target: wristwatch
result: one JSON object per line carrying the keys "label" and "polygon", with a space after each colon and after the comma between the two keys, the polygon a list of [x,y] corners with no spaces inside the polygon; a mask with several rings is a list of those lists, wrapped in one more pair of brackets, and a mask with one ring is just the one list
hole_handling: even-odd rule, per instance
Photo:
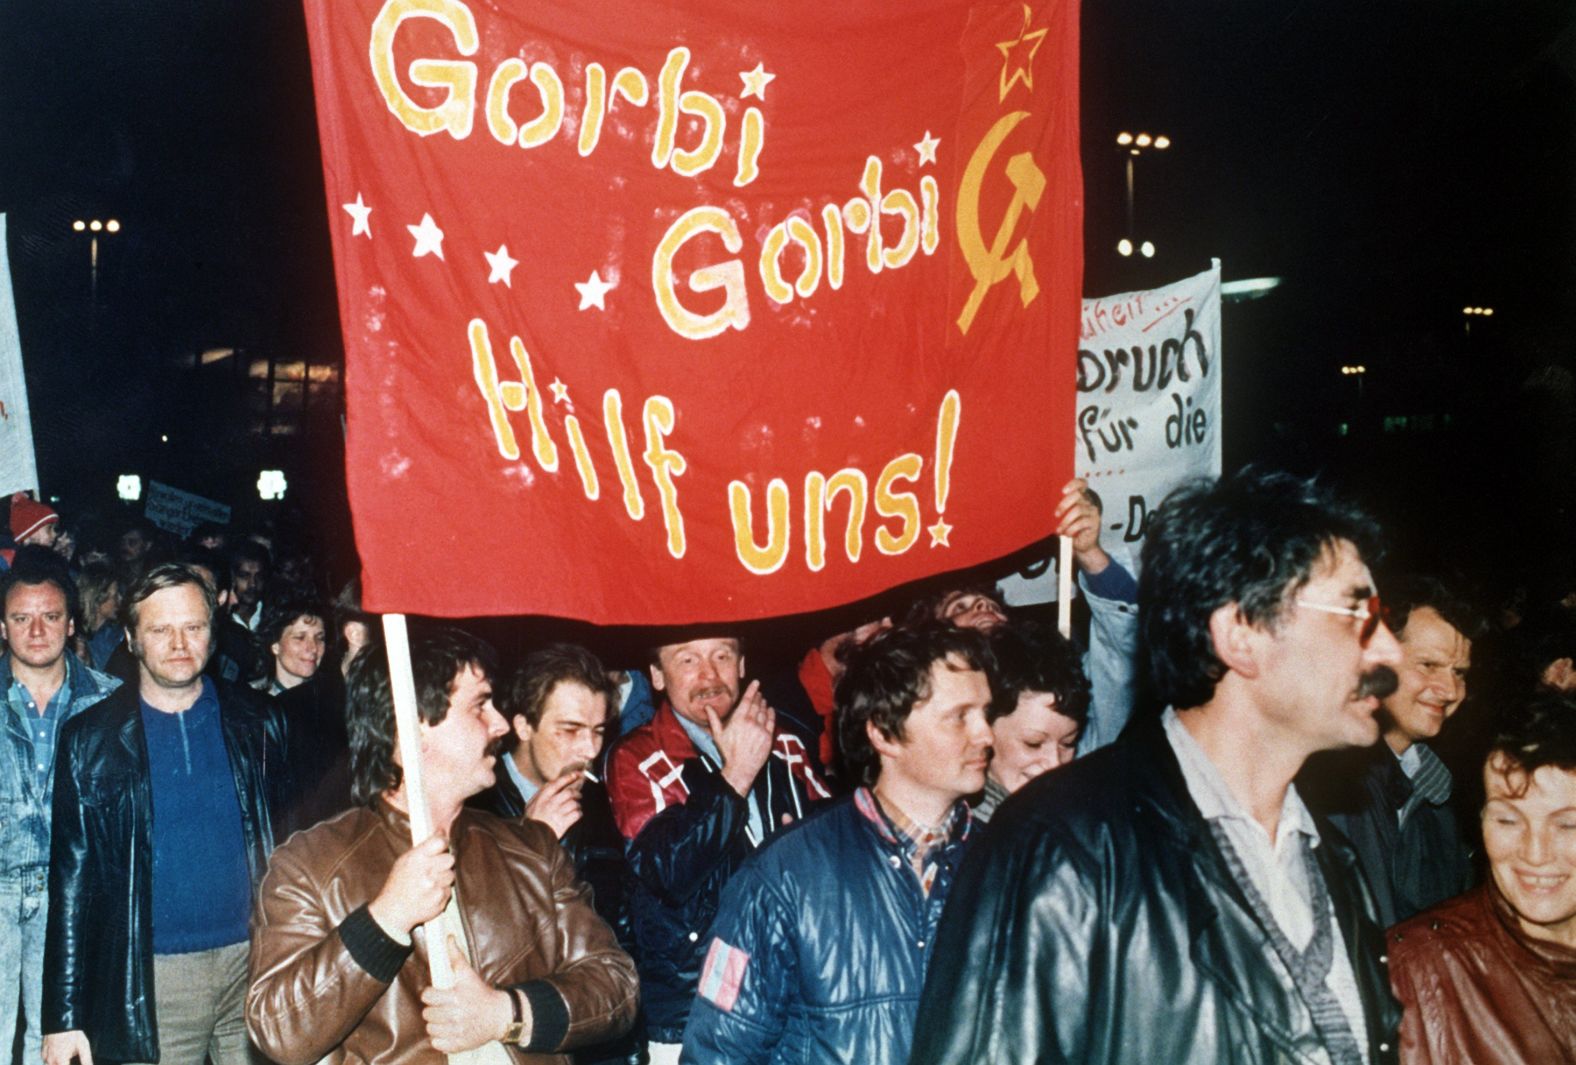
{"label": "wristwatch", "polygon": [[507,1025],[501,1041],[507,1044],[519,1044],[524,1033],[525,1025],[520,992],[508,988],[507,992],[509,996],[513,1014],[511,1022]]}

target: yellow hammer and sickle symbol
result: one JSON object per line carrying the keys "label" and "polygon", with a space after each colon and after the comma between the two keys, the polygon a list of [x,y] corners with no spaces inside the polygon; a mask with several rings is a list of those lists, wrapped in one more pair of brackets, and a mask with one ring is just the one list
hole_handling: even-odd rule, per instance
{"label": "yellow hammer and sickle symbol", "polygon": [[1017,274],[1022,305],[1027,307],[1040,293],[1026,236],[1008,254],[1007,246],[1025,209],[1035,210],[1046,188],[1046,178],[1028,151],[1012,156],[1004,169],[1015,190],[992,244],[987,250],[980,228],[979,201],[982,184],[990,163],[1003,141],[1029,113],[1020,111],[1007,114],[996,122],[973,153],[962,179],[955,213],[959,244],[976,283],[956,323],[966,335],[988,290],[1012,274]]}

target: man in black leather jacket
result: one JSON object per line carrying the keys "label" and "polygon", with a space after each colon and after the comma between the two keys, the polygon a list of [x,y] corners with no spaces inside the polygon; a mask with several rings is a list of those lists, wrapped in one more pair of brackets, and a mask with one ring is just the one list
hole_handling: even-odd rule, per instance
{"label": "man in black leather jacket", "polygon": [[1394,688],[1400,647],[1383,623],[1367,562],[1377,555],[1377,530],[1366,516],[1307,481],[1251,469],[1174,495],[1155,519],[1143,555],[1140,608],[1149,665],[1166,714],[1135,723],[1117,743],[1032,782],[1002,804],[953,886],[928,975],[911,1061],[918,1064],[1012,1062],[1364,1065],[1395,1061],[1398,1010],[1388,988],[1374,906],[1349,845],[1314,820],[1290,783],[1306,758],[1317,750],[1369,745],[1378,740],[1377,703]]}
{"label": "man in black leather jacket", "polygon": [[138,659],[138,678],[65,726],[58,743],[43,995],[44,1060],[50,1065],[161,1061],[165,1065],[240,1064],[252,1058],[242,1013],[246,982],[247,931],[252,895],[265,870],[289,787],[284,720],[267,696],[205,677],[216,612],[215,591],[197,571],[181,563],[155,566],[129,590],[126,609],[129,642]]}
{"label": "man in black leather jacket", "polygon": [[[607,733],[617,730],[617,720],[609,708],[616,705],[617,688],[597,657],[583,647],[556,643],[532,652],[499,688],[495,703],[513,731],[514,747],[500,758],[494,786],[475,797],[470,804],[506,818],[536,820],[551,828],[570,857],[577,876],[592,888],[594,910],[614,931],[622,948],[633,955],[634,939],[627,898],[628,867],[607,794],[598,774]],[[575,1050],[576,1065],[638,1064],[644,1057],[644,1026],[637,1022],[631,1031],[613,1041]]]}

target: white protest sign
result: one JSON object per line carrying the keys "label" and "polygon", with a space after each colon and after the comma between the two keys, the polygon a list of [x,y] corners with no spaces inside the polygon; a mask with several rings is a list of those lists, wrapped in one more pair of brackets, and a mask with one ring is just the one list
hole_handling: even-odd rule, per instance
{"label": "white protest sign", "polygon": [[229,522],[231,507],[156,481],[150,481],[145,504],[145,515],[153,524],[182,538],[188,536],[194,527],[207,521],[223,525]]}
{"label": "white protest sign", "polygon": [[38,491],[38,478],[18,326],[15,311],[6,238],[6,215],[0,212],[0,496],[19,490]]}
{"label": "white protest sign", "polygon": [[[1083,300],[1077,369],[1076,468],[1103,503],[1102,546],[1127,561],[1136,558],[1150,516],[1173,487],[1192,478],[1221,473],[1221,427],[1220,262],[1215,259],[1209,271],[1158,289]],[[1018,606],[1055,600],[1054,567],[1047,558],[1000,582],[1008,602]]]}

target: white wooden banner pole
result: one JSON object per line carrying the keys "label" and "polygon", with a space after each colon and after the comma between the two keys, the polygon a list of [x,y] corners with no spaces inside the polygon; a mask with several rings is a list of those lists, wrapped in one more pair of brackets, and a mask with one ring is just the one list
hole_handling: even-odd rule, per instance
{"label": "white wooden banner pole", "polygon": [[[382,618],[390,675],[404,790],[412,837],[412,846],[419,845],[433,834],[433,826],[425,795],[421,761],[419,719],[405,614],[384,614]],[[433,985],[441,989],[453,987],[454,979],[447,948],[448,932],[445,911],[424,925],[428,957]]]}
{"label": "white wooden banner pole", "polygon": [[1057,618],[1059,631],[1064,638],[1070,638],[1073,577],[1073,542],[1070,537],[1059,537]]}

